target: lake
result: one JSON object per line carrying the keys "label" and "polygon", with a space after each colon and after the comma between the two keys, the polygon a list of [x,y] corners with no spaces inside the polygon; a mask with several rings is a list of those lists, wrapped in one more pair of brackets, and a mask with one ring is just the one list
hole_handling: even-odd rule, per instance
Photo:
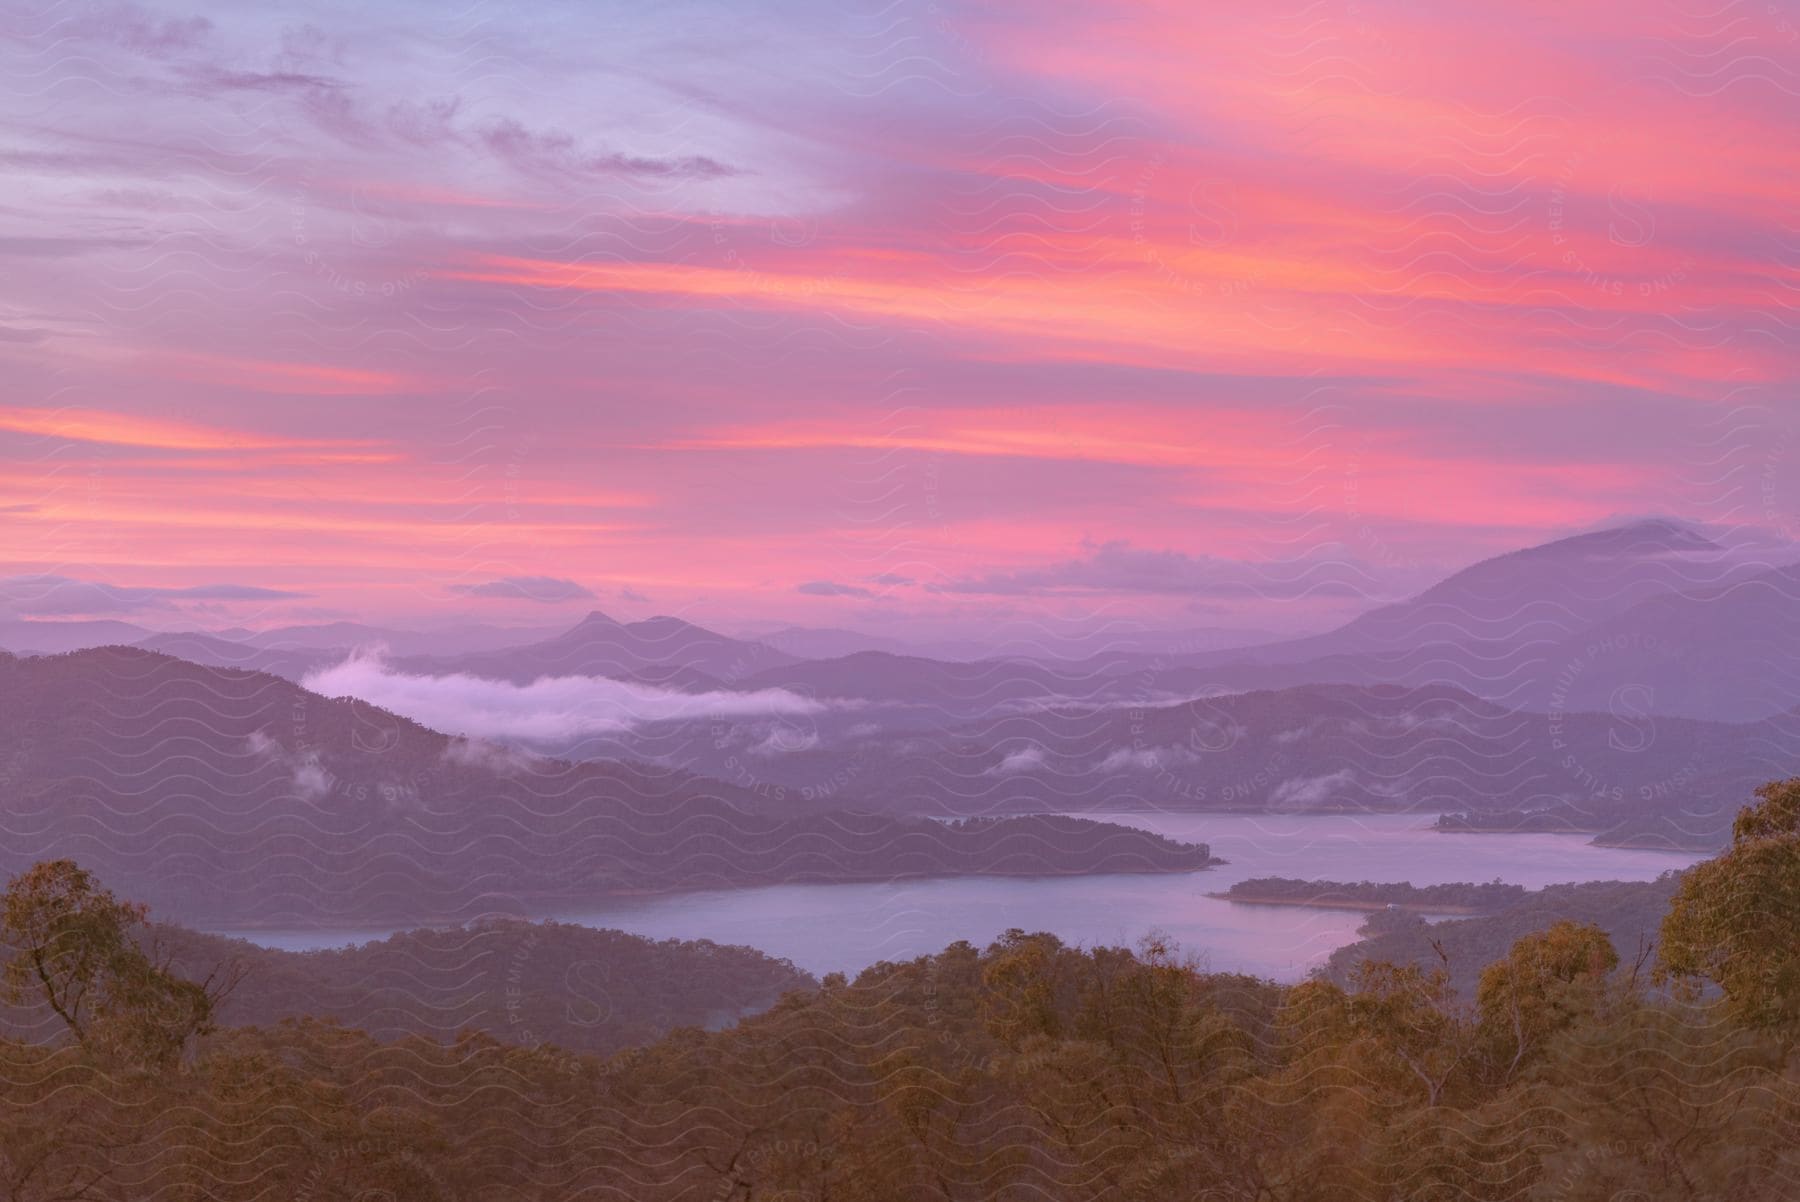
{"label": "lake", "polygon": [[[549,909],[533,917],[614,928],[654,938],[704,939],[755,947],[815,973],[856,971],[878,961],[912,958],[964,939],[981,947],[1009,928],[1052,931],[1069,943],[1131,945],[1152,929],[1165,932],[1215,971],[1238,971],[1292,982],[1356,935],[1365,914],[1298,907],[1253,906],[1204,897],[1243,879],[1266,876],[1427,884],[1500,880],[1530,888],[1586,880],[1647,880],[1705,858],[1699,854],[1593,847],[1582,834],[1442,834],[1429,828],[1434,814],[1305,816],[1134,813],[1082,815],[1149,829],[1176,839],[1207,842],[1228,864],[1203,872],[1042,878],[1002,877],[930,878],[887,884],[796,884],[613,899],[598,904]],[[225,931],[266,946],[297,950],[342,946],[385,937],[391,930]]]}

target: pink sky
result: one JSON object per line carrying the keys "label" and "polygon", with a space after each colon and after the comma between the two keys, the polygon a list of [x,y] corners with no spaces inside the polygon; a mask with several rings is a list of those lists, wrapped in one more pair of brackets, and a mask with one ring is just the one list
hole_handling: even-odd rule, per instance
{"label": "pink sky", "polygon": [[227,3],[12,7],[0,21],[6,199],[0,205],[0,573],[106,582],[128,592],[49,608],[172,625],[431,615],[556,624],[590,609],[902,630],[966,628],[1013,616],[1129,615],[1166,625],[1311,626],[1412,590],[1471,560],[1629,515],[1672,514],[1780,545],[1800,532],[1796,335],[1800,335],[1800,13],[1794,4],[1424,4],[950,3],[553,6],[306,3],[259,15]]}

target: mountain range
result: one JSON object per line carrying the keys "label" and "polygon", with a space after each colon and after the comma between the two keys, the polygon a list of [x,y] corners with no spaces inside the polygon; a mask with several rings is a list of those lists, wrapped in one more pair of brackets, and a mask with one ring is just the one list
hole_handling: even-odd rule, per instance
{"label": "mountain range", "polygon": [[1800,706],[1800,567],[1738,555],[1694,528],[1655,519],[1556,541],[1477,562],[1407,601],[1375,609],[1330,632],[1296,639],[1258,641],[1248,632],[1091,631],[1078,640],[1045,628],[1044,637],[994,640],[1007,653],[929,655],[895,639],[842,630],[772,629],[762,638],[733,637],[668,615],[625,623],[597,611],[561,633],[477,626],[430,633],[338,623],[265,631],[151,633],[125,623],[12,621],[0,625],[0,644],[27,655],[126,641],[204,664],[268,671],[297,681],[357,651],[378,647],[397,671],[429,676],[459,674],[524,684],[550,676],[604,677],[689,692],[781,688],[808,695],[907,708],[906,723],[948,729],[1007,705],[1154,701],[1315,684],[1448,685],[1519,711],[1618,710],[1733,722],[1765,720]]}
{"label": "mountain range", "polygon": [[843,810],[799,814],[771,812],[751,790],[651,762],[563,761],[442,734],[354,697],[324,698],[267,673],[203,666],[139,648],[103,648],[43,657],[0,656],[0,873],[16,872],[40,859],[70,856],[174,921],[253,924],[439,921],[527,911],[544,902],[636,892],[798,881],[880,880],[954,873],[1044,874],[1189,870],[1210,864],[1209,850],[1118,825],[1040,816],[959,824]]}
{"label": "mountain range", "polygon": [[[470,627],[460,648],[346,623],[263,632],[141,634],[139,646],[5,659],[1,738],[14,855],[68,838],[123,865],[141,895],[165,889],[221,907],[253,894],[261,911],[482,913],[482,898],[793,879],[859,879],[996,862],[991,833],[868,825],[937,817],[1144,809],[1413,810],[1440,812],[1461,829],[1582,829],[1607,839],[1711,847],[1756,782],[1792,774],[1800,725],[1800,567],[1758,564],[1677,523],[1652,521],[1586,534],[1486,560],[1326,634],[1219,650],[1152,654],[1116,648],[1085,658],[938,659],[874,647],[809,658],[847,639],[736,639],[671,616],[624,623],[600,612],[555,635]],[[389,653],[334,702],[299,687],[378,638]],[[552,738],[530,722],[489,730],[496,713],[578,717],[603,702],[606,717]],[[119,623],[14,623],[4,628],[68,625],[71,635],[36,638],[42,651],[118,632]],[[467,700],[427,728],[393,710],[451,693]],[[353,899],[316,894],[320,868],[358,882]],[[1055,870],[1086,870],[1095,862],[1062,833]],[[545,679],[615,683],[599,696],[536,687]],[[169,859],[160,885],[129,864],[153,852]],[[903,866],[885,840],[935,843]],[[1174,863],[1184,854],[1144,846],[1121,854]]]}

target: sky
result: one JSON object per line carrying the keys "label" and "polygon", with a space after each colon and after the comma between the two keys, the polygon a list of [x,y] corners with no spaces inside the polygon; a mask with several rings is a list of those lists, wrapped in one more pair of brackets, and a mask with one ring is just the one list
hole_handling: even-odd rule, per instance
{"label": "sky", "polygon": [[1474,559],[1638,515],[1674,515],[1777,549],[1800,535],[1800,212],[1800,3],[1185,2],[547,3],[23,4],[0,17],[0,609],[25,618],[121,617],[163,627],[367,618],[558,624],[587,612],[945,633],[1012,621],[1125,619],[1169,627],[1312,628],[1418,589]]}

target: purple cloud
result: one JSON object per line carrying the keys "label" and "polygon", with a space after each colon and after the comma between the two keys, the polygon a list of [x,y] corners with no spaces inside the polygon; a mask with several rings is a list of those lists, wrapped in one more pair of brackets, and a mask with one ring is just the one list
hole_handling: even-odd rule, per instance
{"label": "purple cloud", "polygon": [[86,581],[59,575],[18,575],[0,579],[0,609],[14,614],[40,616],[131,613],[173,609],[181,601],[273,601],[307,597],[309,593],[248,585],[223,583],[178,587],[120,586],[98,581]]}
{"label": "purple cloud", "polygon": [[585,173],[663,178],[713,179],[737,175],[739,171],[705,155],[659,157],[613,153],[595,156],[581,154],[572,136],[559,130],[533,131],[514,118],[499,118],[477,129],[477,138],[493,155],[527,173]]}
{"label": "purple cloud", "polygon": [[804,582],[797,586],[795,592],[811,596],[833,596],[867,598],[875,597],[875,593],[871,590],[858,586],[822,580]]}
{"label": "purple cloud", "polygon": [[573,580],[547,576],[510,576],[474,585],[452,585],[450,591],[464,596],[488,599],[502,599],[523,600],[549,604],[596,599],[596,594]]}

